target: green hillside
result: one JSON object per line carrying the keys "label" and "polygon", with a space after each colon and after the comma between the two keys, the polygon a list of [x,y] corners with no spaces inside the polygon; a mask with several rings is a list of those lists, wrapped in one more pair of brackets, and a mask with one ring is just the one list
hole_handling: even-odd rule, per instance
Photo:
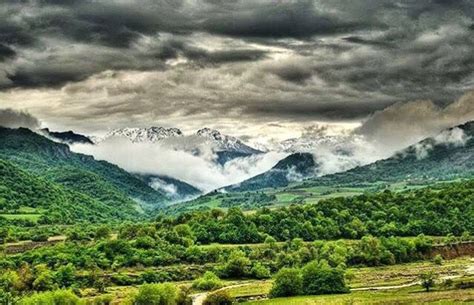
{"label": "green hillside", "polygon": [[[23,169],[57,182],[67,186],[71,186],[75,189],[102,199],[107,198],[108,202],[120,197],[119,205],[132,199],[146,207],[154,208],[167,202],[167,198],[162,194],[148,186],[145,182],[115,165],[104,161],[97,161],[93,157],[72,152],[67,145],[54,142],[27,129],[22,128],[16,129],[0,128],[0,158],[10,160]],[[114,193],[111,197],[110,191]]]}
{"label": "green hillside", "polygon": [[436,138],[429,138],[409,147],[402,151],[387,159],[378,161],[368,165],[355,168],[345,172],[307,180],[295,188],[305,188],[317,186],[334,186],[341,185],[364,186],[375,183],[409,181],[413,183],[429,184],[435,181],[439,181],[454,180],[460,178],[469,178],[474,176],[474,122],[470,122],[445,131],[448,135],[456,129],[464,131],[465,143],[460,143],[456,141],[443,141]]}
{"label": "green hillside", "polygon": [[312,154],[308,153],[294,153],[279,161],[273,168],[261,174],[231,186],[226,187],[225,190],[231,192],[237,192],[254,191],[269,188],[286,187],[291,181],[300,180],[307,177],[314,176],[317,171],[317,165]]}
{"label": "green hillside", "polygon": [[117,219],[131,219],[139,215],[131,203],[120,205],[119,210],[115,205],[105,203],[79,192],[72,190],[43,178],[28,173],[22,170],[10,162],[0,159],[0,210],[2,215],[16,215],[27,209],[29,215],[37,215],[42,223],[73,223],[77,221],[97,221]]}

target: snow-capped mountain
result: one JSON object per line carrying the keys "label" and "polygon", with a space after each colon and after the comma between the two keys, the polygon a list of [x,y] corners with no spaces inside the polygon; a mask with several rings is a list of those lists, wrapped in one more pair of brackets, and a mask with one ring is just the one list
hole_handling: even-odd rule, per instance
{"label": "snow-capped mountain", "polygon": [[155,143],[174,150],[188,152],[196,156],[207,156],[212,155],[215,162],[222,165],[233,159],[241,157],[245,157],[263,152],[245,144],[238,138],[222,134],[216,130],[208,128],[202,128],[195,133],[188,135],[184,135],[181,130],[175,128],[151,127],[149,128],[128,128],[116,129],[110,132],[104,137],[95,141],[97,143],[105,141],[112,138],[125,138],[129,140],[133,143]]}
{"label": "snow-capped mountain", "polygon": [[128,128],[116,129],[108,133],[102,140],[104,140],[113,137],[125,137],[134,143],[143,143],[145,142],[154,143],[167,138],[173,137],[177,137],[184,136],[180,129],[174,128],[151,127],[149,128]]}
{"label": "snow-capped mountain", "polygon": [[195,134],[211,142],[216,145],[217,151],[229,151],[238,152],[246,154],[253,154],[260,153],[262,152],[249,146],[245,144],[240,140],[238,138],[221,134],[219,131],[212,129],[208,128],[204,128],[197,131]]}

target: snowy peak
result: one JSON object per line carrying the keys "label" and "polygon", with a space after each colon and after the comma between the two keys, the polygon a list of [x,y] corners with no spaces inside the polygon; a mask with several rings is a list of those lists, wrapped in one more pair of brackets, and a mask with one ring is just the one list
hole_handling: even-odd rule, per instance
{"label": "snowy peak", "polygon": [[212,129],[206,127],[197,131],[196,134],[199,136],[208,138],[214,140],[218,141],[222,141],[222,140],[224,137],[219,131]]}
{"label": "snowy peak", "polygon": [[131,142],[136,143],[154,143],[167,138],[173,137],[177,137],[184,136],[180,129],[174,128],[151,127],[149,128],[128,128],[118,129],[114,130],[107,134],[106,139],[112,137],[123,137],[128,138]]}
{"label": "snowy peak", "polygon": [[197,131],[196,135],[200,137],[204,138],[209,141],[216,145],[218,150],[238,152],[248,154],[252,154],[261,153],[261,151],[255,149],[245,144],[238,139],[234,137],[221,134],[219,131],[212,129],[208,128],[204,128]]}

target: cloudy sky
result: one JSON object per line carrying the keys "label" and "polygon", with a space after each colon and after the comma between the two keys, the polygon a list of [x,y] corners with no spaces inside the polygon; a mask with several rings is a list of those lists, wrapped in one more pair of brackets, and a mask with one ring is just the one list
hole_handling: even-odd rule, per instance
{"label": "cloudy sky", "polygon": [[33,1],[5,0],[0,2],[0,107],[28,112],[53,129],[73,129],[81,132],[98,133],[117,127],[152,126],[173,126],[189,132],[207,125],[250,140],[261,135],[284,138],[297,136],[314,125],[329,124],[350,129],[356,128],[375,139],[384,140],[386,132],[406,133],[405,124],[423,134],[443,126],[474,118],[474,98],[470,91],[474,86],[474,1],[468,0],[157,0],[41,0]]}

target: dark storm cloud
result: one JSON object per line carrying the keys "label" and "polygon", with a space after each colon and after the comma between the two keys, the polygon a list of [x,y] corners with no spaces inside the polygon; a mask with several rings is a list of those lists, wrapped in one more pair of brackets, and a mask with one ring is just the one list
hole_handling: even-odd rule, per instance
{"label": "dark storm cloud", "polygon": [[14,50],[7,46],[2,44],[0,44],[0,61],[2,61],[8,58],[14,57],[16,54],[16,52]]}
{"label": "dark storm cloud", "polygon": [[223,13],[219,16],[207,20],[204,24],[204,28],[210,32],[241,37],[270,37],[274,38],[289,37],[296,37],[307,38],[317,34],[331,34],[383,26],[382,24],[375,22],[371,23],[364,20],[350,21],[342,20],[336,16],[328,14],[323,14],[317,11],[314,1],[308,0],[301,1],[276,1],[270,5],[263,5],[236,11]]}
{"label": "dark storm cloud", "polygon": [[[467,0],[366,0],[362,1],[336,0],[161,0],[119,1],[32,0],[28,1],[3,1],[0,7],[0,89],[5,91],[11,88],[60,88],[68,83],[78,84],[84,95],[93,84],[87,81],[110,70],[123,72],[144,71],[163,73],[155,78],[164,86],[158,91],[139,83],[107,87],[108,95],[115,96],[117,92],[129,92],[145,100],[154,100],[132,110],[137,114],[148,113],[154,106],[168,114],[176,112],[195,115],[208,111],[218,114],[239,113],[297,118],[348,119],[360,118],[395,102],[419,99],[431,99],[441,105],[446,105],[474,86],[474,2]],[[166,101],[155,101],[162,92],[167,92]],[[110,107],[110,113],[124,111],[124,107]]]}
{"label": "dark storm cloud", "polygon": [[363,102],[359,103],[345,102],[335,102],[331,101],[314,103],[292,101],[294,102],[290,103],[276,100],[278,101],[266,101],[265,103],[250,105],[245,111],[249,113],[259,113],[257,114],[273,117],[282,117],[297,118],[305,120],[311,119],[334,120],[354,120],[364,118],[369,113],[382,109],[388,105],[383,103]]}
{"label": "dark storm cloud", "polygon": [[21,127],[33,129],[33,130],[40,127],[40,121],[36,118],[27,112],[23,111],[18,111],[11,109],[0,109],[0,126],[4,127],[13,128],[17,128]]}

